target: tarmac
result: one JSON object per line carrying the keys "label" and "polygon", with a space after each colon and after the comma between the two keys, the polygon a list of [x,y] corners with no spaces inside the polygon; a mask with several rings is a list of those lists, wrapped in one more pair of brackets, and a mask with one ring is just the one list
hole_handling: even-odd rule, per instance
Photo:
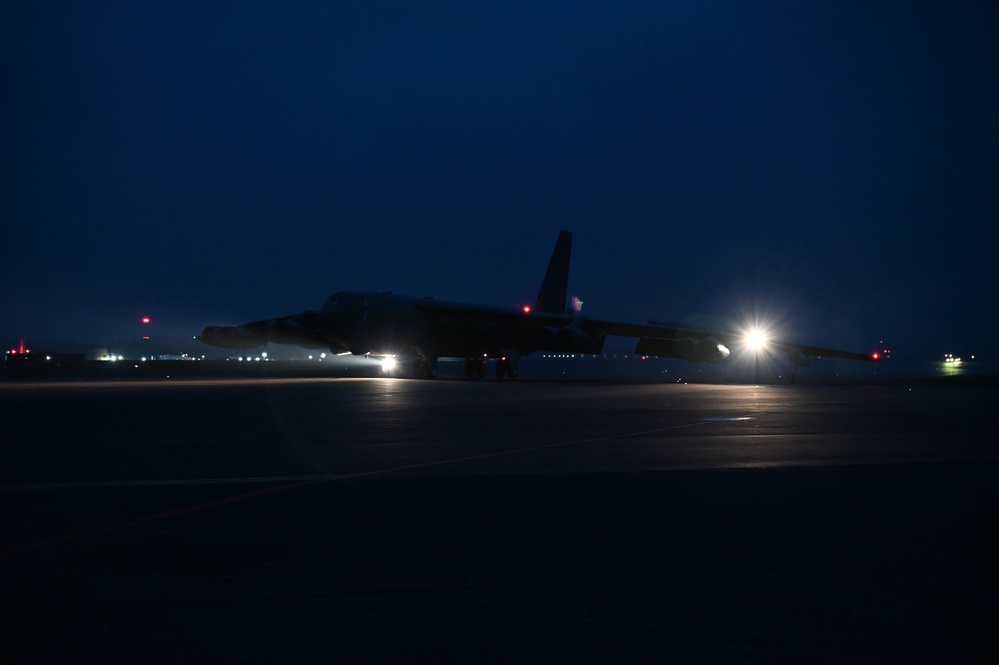
{"label": "tarmac", "polygon": [[996,623],[999,450],[995,416],[999,387],[733,386],[553,380],[184,379],[0,382],[0,650],[10,662],[654,662],[998,662]]}

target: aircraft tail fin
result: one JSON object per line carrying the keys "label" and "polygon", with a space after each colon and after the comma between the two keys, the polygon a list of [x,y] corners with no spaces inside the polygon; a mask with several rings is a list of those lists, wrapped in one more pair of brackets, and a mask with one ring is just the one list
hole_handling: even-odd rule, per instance
{"label": "aircraft tail fin", "polygon": [[563,230],[559,235],[534,306],[534,311],[561,314],[565,312],[571,251],[572,236],[571,232]]}

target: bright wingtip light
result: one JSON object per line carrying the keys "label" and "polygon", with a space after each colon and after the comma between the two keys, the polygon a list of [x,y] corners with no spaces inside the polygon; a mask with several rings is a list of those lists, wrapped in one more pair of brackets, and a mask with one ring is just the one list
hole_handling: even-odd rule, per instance
{"label": "bright wingtip light", "polygon": [[758,328],[752,328],[746,332],[745,340],[747,347],[755,351],[760,351],[766,346],[768,339],[766,333],[762,330]]}

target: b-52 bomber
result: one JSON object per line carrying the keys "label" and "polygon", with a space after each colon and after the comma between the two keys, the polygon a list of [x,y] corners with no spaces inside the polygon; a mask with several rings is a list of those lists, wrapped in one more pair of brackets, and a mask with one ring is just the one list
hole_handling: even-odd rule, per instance
{"label": "b-52 bomber", "polygon": [[[391,293],[337,292],[320,308],[274,319],[254,321],[235,326],[208,326],[199,338],[206,344],[231,349],[252,349],[269,343],[290,344],[310,349],[328,349],[335,354],[396,357],[409,377],[436,378],[439,358],[464,358],[466,377],[485,377],[488,360],[495,360],[496,377],[517,377],[519,358],[533,352],[600,354],[608,336],[638,338],[635,355],[683,359],[700,363],[723,363],[730,355],[730,346],[754,343],[745,333],[716,332],[658,321],[640,324],[593,319],[582,316],[577,307],[566,307],[572,233],[561,230],[534,306],[503,308],[442,301],[433,298],[398,295]],[[835,350],[768,340],[765,347],[771,352],[786,354],[792,366],[792,381],[799,366],[806,366],[813,355],[877,363],[879,355]]]}

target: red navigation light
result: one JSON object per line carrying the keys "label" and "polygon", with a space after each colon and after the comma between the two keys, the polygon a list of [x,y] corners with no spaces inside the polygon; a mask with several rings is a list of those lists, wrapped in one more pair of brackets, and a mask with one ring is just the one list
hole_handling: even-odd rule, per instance
{"label": "red navigation light", "polygon": [[529,305],[525,305],[521,308],[525,314],[529,314],[531,311],[531,306]]}
{"label": "red navigation light", "polygon": [[872,359],[875,361],[879,361],[880,359],[880,355],[876,352],[872,354]]}
{"label": "red navigation light", "polygon": [[141,322],[144,324],[150,324],[151,320],[150,317],[146,316],[144,316],[143,318],[142,316]]}

